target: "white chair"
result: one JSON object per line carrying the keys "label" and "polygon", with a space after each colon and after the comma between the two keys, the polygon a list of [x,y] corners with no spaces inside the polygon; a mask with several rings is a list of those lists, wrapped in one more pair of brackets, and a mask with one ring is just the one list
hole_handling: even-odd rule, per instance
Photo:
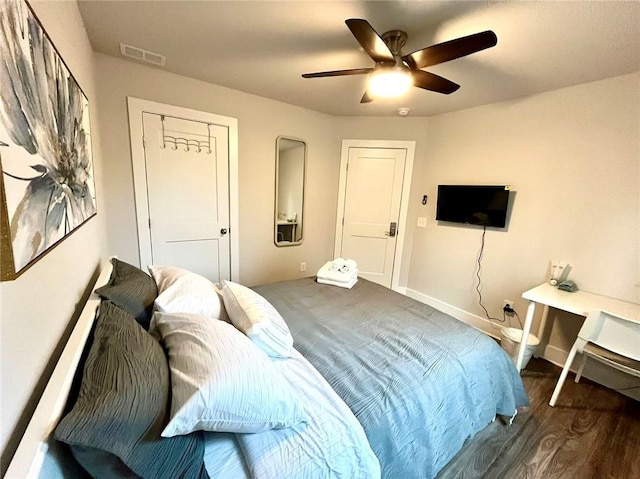
{"label": "white chair", "polygon": [[565,381],[571,365],[577,353],[581,353],[583,357],[582,362],[576,375],[575,382],[579,381],[582,374],[587,357],[592,358],[619,370],[623,371],[636,377],[640,377],[640,321],[623,317],[599,310],[595,310],[588,315],[569,354],[549,403],[550,406],[554,406]]}

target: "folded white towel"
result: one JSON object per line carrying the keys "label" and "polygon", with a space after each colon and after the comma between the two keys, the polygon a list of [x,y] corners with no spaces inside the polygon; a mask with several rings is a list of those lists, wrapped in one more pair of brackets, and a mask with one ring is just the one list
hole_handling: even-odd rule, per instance
{"label": "folded white towel", "polygon": [[358,270],[357,263],[352,259],[346,259],[339,257],[324,264],[317,272],[317,276],[334,281],[342,281],[349,282],[353,277],[357,277]]}
{"label": "folded white towel", "polygon": [[344,261],[344,263],[340,269],[341,272],[347,272],[351,271],[356,270],[358,269],[356,261],[355,261],[351,259],[348,259]]}
{"label": "folded white towel", "polygon": [[[326,279],[332,281],[347,283],[351,281],[353,278],[357,278],[358,271],[357,264],[355,268],[348,268],[344,263],[339,267],[344,269],[344,271],[338,268],[336,262],[329,261],[318,270],[317,275],[318,278]],[[355,262],[351,263],[355,265]]]}
{"label": "folded white towel", "polygon": [[334,271],[347,272],[350,270],[357,269],[357,263],[352,259],[337,258],[333,260],[326,263],[330,271]]}
{"label": "folded white towel", "polygon": [[325,279],[318,277],[316,281],[321,284],[331,285],[348,289],[350,289],[356,284],[358,280],[357,276],[353,277],[350,281],[346,282],[340,281],[334,281],[327,279]]}
{"label": "folded white towel", "polygon": [[342,258],[337,258],[335,259],[324,264],[325,265],[329,271],[340,271],[340,269],[344,266],[345,262],[346,261]]}

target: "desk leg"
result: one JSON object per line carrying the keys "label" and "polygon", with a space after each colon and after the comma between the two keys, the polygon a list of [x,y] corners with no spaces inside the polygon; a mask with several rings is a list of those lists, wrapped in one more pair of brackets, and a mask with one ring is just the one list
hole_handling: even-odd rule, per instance
{"label": "desk leg", "polygon": [[538,337],[540,341],[539,345],[534,355],[536,357],[543,357],[544,355],[547,343],[542,339],[546,339],[546,335],[545,331],[547,319],[548,319],[549,307],[548,305],[544,305],[543,311],[540,324],[538,330]]}
{"label": "desk leg", "polygon": [[529,303],[525,320],[523,327],[523,334],[521,340],[516,363],[516,367],[518,371],[521,371],[526,347],[527,340],[530,332],[533,319],[535,311],[536,304],[533,300]]}

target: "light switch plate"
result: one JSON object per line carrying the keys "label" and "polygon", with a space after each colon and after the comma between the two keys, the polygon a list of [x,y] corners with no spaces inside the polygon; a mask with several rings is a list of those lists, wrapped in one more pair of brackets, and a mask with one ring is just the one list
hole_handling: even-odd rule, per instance
{"label": "light switch plate", "polygon": [[425,228],[427,223],[427,218],[425,217],[418,217],[417,220],[417,227]]}

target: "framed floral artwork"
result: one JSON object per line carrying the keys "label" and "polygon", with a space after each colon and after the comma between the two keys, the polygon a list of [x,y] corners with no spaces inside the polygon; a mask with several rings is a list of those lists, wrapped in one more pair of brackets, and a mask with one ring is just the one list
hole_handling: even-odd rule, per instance
{"label": "framed floral artwork", "polygon": [[29,5],[23,0],[0,0],[0,171],[0,260],[2,280],[13,280],[97,213],[96,207],[88,100],[52,43]]}

